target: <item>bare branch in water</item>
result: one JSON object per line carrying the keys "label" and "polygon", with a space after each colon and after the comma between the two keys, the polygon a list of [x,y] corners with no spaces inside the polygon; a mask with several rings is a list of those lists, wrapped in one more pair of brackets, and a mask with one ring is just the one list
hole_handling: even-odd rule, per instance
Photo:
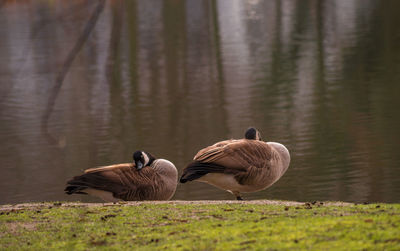
{"label": "bare branch in water", "polygon": [[90,4],[93,2],[89,2],[90,6],[86,3],[79,2],[77,3],[71,3],[71,5],[63,8],[61,13],[51,17],[46,17],[42,18],[36,23],[34,25],[32,29],[31,36],[33,38],[35,38],[38,33],[49,24],[57,23],[61,23],[66,19],[78,14],[85,10],[87,8],[92,8],[94,4]]}
{"label": "bare branch in water", "polygon": [[99,2],[95,10],[94,10],[83,31],[72,49],[69,54],[56,78],[54,87],[53,87],[47,104],[47,108],[42,118],[41,128],[43,133],[46,137],[50,143],[55,144],[59,142],[48,132],[48,121],[51,114],[53,110],[56,99],[63,83],[65,77],[68,72],[71,65],[76,56],[79,52],[84,44],[87,40],[90,34],[94,28],[100,15],[104,8],[105,0],[99,0]]}
{"label": "bare branch in water", "polygon": [[[83,10],[82,3],[78,3],[67,9],[62,11],[62,13],[54,17],[48,18],[44,18],[34,25],[30,32],[30,40],[34,40],[43,28],[47,25],[54,23],[63,21],[66,18],[70,16],[75,15]],[[22,62],[20,66],[16,68],[17,72],[16,73],[16,79],[19,79],[20,77],[27,78],[23,73],[25,69],[25,65],[28,61],[26,58],[29,58],[32,48],[32,46],[29,42],[26,47],[22,49],[21,54],[25,59]],[[3,87],[2,95],[0,95],[0,104],[4,102],[11,91],[12,93],[13,86],[13,82],[8,83],[6,88]],[[0,0],[0,10],[5,2],[5,0]]]}

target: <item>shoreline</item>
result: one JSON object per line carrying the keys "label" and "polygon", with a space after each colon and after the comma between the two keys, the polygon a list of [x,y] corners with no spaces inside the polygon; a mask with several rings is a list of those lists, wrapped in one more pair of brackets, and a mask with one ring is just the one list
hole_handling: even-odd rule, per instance
{"label": "shoreline", "polygon": [[[102,203],[94,202],[96,203],[76,202],[62,202],[54,201],[21,203],[13,204],[8,204],[0,205],[0,211],[18,210],[27,209],[35,209],[52,206],[59,207],[90,207],[113,206],[129,206],[152,205],[159,205],[163,204],[168,205],[230,205],[234,204],[251,205],[271,205],[294,206],[310,205],[311,206],[315,205],[336,206],[346,206],[357,205],[357,203],[344,202],[338,201],[323,201],[305,202],[291,201],[269,200],[251,200],[247,201],[227,200],[196,200],[192,201],[178,200],[172,200],[170,201],[124,201],[115,203],[109,202]],[[373,204],[388,204],[386,203],[370,203]]]}
{"label": "shoreline", "polygon": [[[0,205],[0,210],[16,208],[31,208],[46,206],[53,204],[56,206],[70,207],[83,206],[87,207],[100,206],[119,206],[123,205],[127,206],[150,205],[168,204],[185,205],[190,205],[194,204],[203,205],[227,205],[232,204],[255,205],[271,205],[294,206],[308,204],[319,204],[329,206],[349,206],[353,205],[362,204],[362,203],[357,203],[338,201],[322,201],[306,202],[296,201],[274,200],[229,200],[170,200],[168,201],[131,201],[109,202],[87,202],[73,201],[75,202],[67,201],[53,201],[31,202],[27,202],[11,204],[6,204]],[[386,203],[373,202],[369,203],[363,203],[365,204],[393,204],[391,203]]]}

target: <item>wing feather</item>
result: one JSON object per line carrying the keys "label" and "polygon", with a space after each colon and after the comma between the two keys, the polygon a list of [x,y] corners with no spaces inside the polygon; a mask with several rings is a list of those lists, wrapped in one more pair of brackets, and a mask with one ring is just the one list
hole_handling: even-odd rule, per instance
{"label": "wing feather", "polygon": [[138,171],[130,164],[119,164],[110,166],[87,169],[83,175],[77,176],[67,182],[71,186],[78,186],[82,188],[92,188],[112,192],[114,197],[125,200],[141,200],[150,197],[151,193],[155,193],[156,189],[155,188],[159,182],[160,177],[152,167],[145,167]]}
{"label": "wing feather", "polygon": [[272,154],[272,150],[270,146],[264,142],[260,141],[252,140],[243,139],[239,140],[233,140],[223,141],[203,149],[198,152],[195,157],[194,160],[201,162],[210,163],[216,163],[224,166],[224,162],[228,162],[237,163],[237,167],[248,167],[253,166],[259,168],[261,168],[269,166]]}

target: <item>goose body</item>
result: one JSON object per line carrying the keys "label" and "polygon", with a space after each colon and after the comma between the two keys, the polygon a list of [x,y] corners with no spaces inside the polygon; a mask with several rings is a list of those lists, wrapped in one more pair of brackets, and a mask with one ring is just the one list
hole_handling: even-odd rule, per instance
{"label": "goose body", "polygon": [[180,179],[181,183],[194,180],[207,183],[221,189],[226,190],[234,194],[238,200],[242,198],[239,194],[259,191],[267,188],[276,182],[285,173],[289,166],[290,160],[290,156],[289,152],[285,146],[279,143],[261,141],[259,132],[253,128],[249,128],[246,133],[244,139],[229,140],[218,142],[215,144],[200,150],[195,156],[193,161],[184,169],[183,174]]}
{"label": "goose body", "polygon": [[87,194],[98,197],[108,202],[125,201],[158,200],[168,200],[174,195],[176,188],[178,175],[177,170],[173,163],[164,159],[156,159],[148,153],[137,151],[134,155],[135,163],[126,163],[88,169],[84,171],[84,174],[75,177],[67,182],[65,190],[66,194]]}

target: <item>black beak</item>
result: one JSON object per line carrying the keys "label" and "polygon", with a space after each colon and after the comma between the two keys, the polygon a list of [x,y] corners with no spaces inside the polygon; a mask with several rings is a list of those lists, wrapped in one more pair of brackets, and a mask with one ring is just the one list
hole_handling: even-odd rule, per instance
{"label": "black beak", "polygon": [[139,170],[143,168],[143,163],[141,161],[137,161],[139,162],[136,162],[136,169]]}

